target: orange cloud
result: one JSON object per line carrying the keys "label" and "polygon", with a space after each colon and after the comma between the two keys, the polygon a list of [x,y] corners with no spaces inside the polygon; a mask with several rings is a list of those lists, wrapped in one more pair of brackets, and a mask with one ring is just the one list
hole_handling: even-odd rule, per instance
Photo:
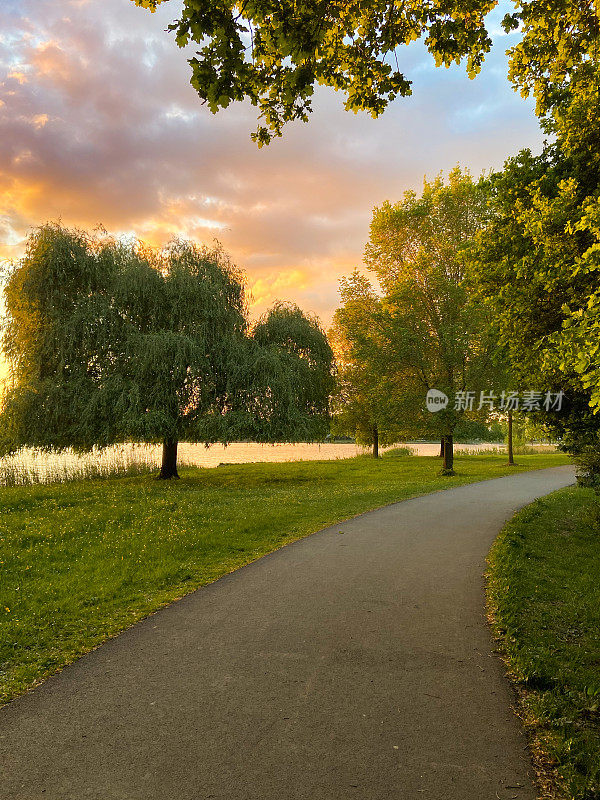
{"label": "orange cloud", "polygon": [[20,84],[27,83],[27,75],[22,71],[16,70],[12,70],[7,74],[7,78],[15,80]]}

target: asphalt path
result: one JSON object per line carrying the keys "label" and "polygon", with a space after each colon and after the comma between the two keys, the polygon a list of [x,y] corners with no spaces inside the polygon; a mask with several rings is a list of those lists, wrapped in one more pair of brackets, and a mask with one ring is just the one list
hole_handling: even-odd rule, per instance
{"label": "asphalt path", "polygon": [[0,799],[7,800],[410,800],[535,800],[525,739],[511,706],[513,698],[485,620],[483,576],[487,551],[502,525],[519,507],[574,481],[572,467],[557,467],[454,488],[388,506],[334,526],[281,549],[193,593],[114,638],[0,711]]}

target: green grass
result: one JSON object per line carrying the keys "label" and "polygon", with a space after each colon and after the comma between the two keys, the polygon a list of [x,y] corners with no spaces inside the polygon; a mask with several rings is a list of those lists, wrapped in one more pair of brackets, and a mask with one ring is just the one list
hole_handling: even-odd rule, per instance
{"label": "green grass", "polygon": [[542,798],[600,799],[600,503],[591,490],[570,487],[539,500],[522,511],[506,526],[490,553],[488,593],[492,621],[517,691],[520,711],[528,730]]}
{"label": "green grass", "polygon": [[0,702],[6,701],[144,616],[179,597],[283,545],[333,523],[373,508],[423,493],[525,470],[568,463],[562,455],[534,455],[519,457],[520,467],[505,467],[506,455],[457,456],[457,475],[446,479],[437,475],[441,463],[435,458],[408,456],[390,452],[378,461],[365,456],[339,461],[233,465],[210,469],[183,468],[180,481],[163,482],[140,476],[56,484],[0,488]]}

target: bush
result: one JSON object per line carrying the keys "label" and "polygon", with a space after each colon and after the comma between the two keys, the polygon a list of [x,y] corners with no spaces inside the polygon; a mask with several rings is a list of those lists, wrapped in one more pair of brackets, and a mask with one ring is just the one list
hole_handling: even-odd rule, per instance
{"label": "bush", "polygon": [[404,446],[398,446],[400,447],[395,447],[385,452],[383,455],[387,458],[391,457],[392,458],[410,456],[414,455],[414,451],[410,447]]}
{"label": "bush", "polygon": [[574,460],[577,467],[577,481],[580,486],[593,489],[595,493],[600,495],[600,447],[588,445],[585,448],[574,454]]}

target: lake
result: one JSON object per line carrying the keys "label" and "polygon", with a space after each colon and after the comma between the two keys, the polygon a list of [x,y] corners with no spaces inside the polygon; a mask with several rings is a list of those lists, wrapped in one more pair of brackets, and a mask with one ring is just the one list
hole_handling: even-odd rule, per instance
{"label": "lake", "polygon": [[[68,451],[60,453],[48,453],[27,449],[0,460],[0,484],[15,483],[43,483],[56,480],[66,480],[78,477],[92,477],[97,474],[108,473],[116,468],[125,469],[139,466],[158,467],[161,459],[161,445],[127,445],[109,447],[102,451],[81,455]],[[217,443],[207,447],[202,444],[179,443],[179,464],[207,467],[216,467],[223,463],[282,462],[304,460],[330,460],[347,458],[369,452],[369,448],[343,443],[285,443],[281,444],[235,443],[225,446]],[[439,454],[439,443],[400,443],[409,447],[415,455],[433,456]],[[455,444],[456,451],[463,449],[482,451],[505,447],[499,443],[485,443],[478,445]]]}

